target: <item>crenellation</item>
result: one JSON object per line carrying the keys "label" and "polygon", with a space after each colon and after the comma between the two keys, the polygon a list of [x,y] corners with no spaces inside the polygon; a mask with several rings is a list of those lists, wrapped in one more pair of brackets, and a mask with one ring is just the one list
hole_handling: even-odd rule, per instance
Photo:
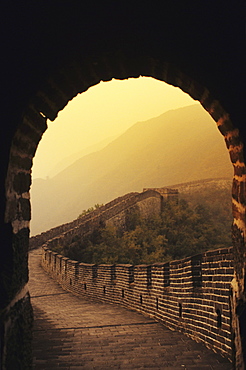
{"label": "crenellation", "polygon": [[[90,296],[97,299],[109,302],[114,302],[149,315],[163,322],[172,329],[180,330],[197,341],[203,341],[209,348],[219,352],[226,357],[231,358],[232,353],[231,342],[231,319],[229,298],[230,292],[230,282],[233,277],[233,268],[218,268],[224,260],[220,258],[224,255],[230,265],[229,257],[231,253],[231,247],[219,250],[206,252],[198,256],[188,257],[182,260],[168,263],[170,267],[169,274],[170,286],[164,287],[166,263],[162,263],[150,265],[112,265],[108,264],[98,265],[80,263],[70,260],[43,247],[42,262],[43,268],[67,290],[79,296]],[[194,289],[194,283],[192,279],[192,263],[199,260],[202,274],[202,286]],[[134,282],[128,279],[134,270]],[[203,262],[209,258],[214,258],[209,262]],[[116,278],[112,280],[112,266],[113,273]],[[209,279],[212,275],[213,280]]]}

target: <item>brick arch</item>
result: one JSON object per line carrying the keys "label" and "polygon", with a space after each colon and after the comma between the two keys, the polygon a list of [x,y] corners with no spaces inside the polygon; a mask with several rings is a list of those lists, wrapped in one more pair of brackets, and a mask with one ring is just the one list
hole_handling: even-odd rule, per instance
{"label": "brick arch", "polygon": [[[198,100],[204,108],[212,117],[217,124],[218,128],[224,137],[234,169],[232,192],[232,210],[234,219],[233,228],[234,254],[236,276],[233,287],[232,302],[233,312],[236,312],[237,301],[242,297],[244,289],[244,263],[245,211],[245,192],[246,172],[243,154],[243,145],[240,139],[239,132],[235,125],[230,121],[230,112],[226,112],[221,105],[218,97],[213,97],[209,90],[190,77],[184,74],[169,63],[151,58],[132,59],[119,52],[113,55],[102,55],[93,59],[75,59],[50,75],[33,97],[25,111],[23,118],[14,136],[11,149],[6,185],[6,193],[7,203],[5,215],[5,222],[12,224],[13,234],[12,242],[15,243],[15,248],[22,248],[22,244],[28,245],[29,223],[31,216],[29,194],[31,175],[32,160],[34,156],[39,142],[47,127],[46,120],[49,119],[53,121],[56,117],[59,111],[65,107],[69,100],[101,81],[108,81],[113,78],[124,79],[132,77],[147,76],[160,80],[177,87],[190,95],[194,100]],[[235,329],[237,353],[240,353],[240,341],[238,337],[238,321],[236,315],[233,315],[233,325]],[[23,276],[23,285],[27,278]]]}
{"label": "brick arch", "polygon": [[[17,220],[28,221],[29,212],[28,211],[27,202],[22,201],[22,206],[14,207],[13,199],[28,199],[28,192],[31,181],[30,172],[33,158],[39,142],[47,127],[46,119],[54,120],[60,110],[62,110],[73,97],[102,81],[108,81],[113,78],[120,79],[126,79],[131,77],[148,76],[160,80],[177,87],[190,95],[194,100],[198,100],[204,108],[211,115],[225,139],[232,163],[234,167],[233,196],[233,214],[235,219],[234,223],[240,230],[244,230],[244,206],[245,202],[244,195],[245,178],[244,173],[245,165],[243,155],[243,145],[239,136],[239,132],[231,122],[229,113],[225,111],[218,101],[210,93],[207,89],[169,64],[152,59],[142,60],[137,64],[136,60],[132,61],[119,54],[112,56],[103,56],[95,61],[74,61],[69,65],[55,72],[35,95],[26,110],[23,120],[15,134],[12,144],[6,185],[7,191],[8,206],[6,212],[6,221],[14,223],[14,230],[19,230]],[[24,213],[23,218],[20,213]],[[12,196],[15,191],[15,197]]]}

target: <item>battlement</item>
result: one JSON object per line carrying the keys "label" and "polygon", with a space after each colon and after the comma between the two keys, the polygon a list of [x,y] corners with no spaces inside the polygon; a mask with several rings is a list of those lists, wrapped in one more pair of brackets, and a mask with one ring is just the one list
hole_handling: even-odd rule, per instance
{"label": "battlement", "polygon": [[169,328],[181,331],[195,340],[203,342],[208,347],[230,359],[232,355],[231,336],[230,289],[234,272],[232,258],[232,248],[221,249],[207,252],[202,254],[176,261],[165,263],[156,263],[152,265],[129,265],[125,264],[115,265],[104,264],[98,265],[81,263],[69,259],[53,252],[44,245],[42,255],[42,266],[64,289],[82,297],[89,297],[103,301],[116,303],[141,312],[162,321]]}
{"label": "battlement", "polygon": [[42,245],[42,266],[64,289],[83,297],[87,296],[109,302],[114,302],[149,315],[163,322],[172,329],[180,330],[197,341],[202,341],[208,347],[230,359],[232,355],[231,338],[231,324],[230,295],[231,283],[234,273],[233,265],[232,248],[220,249],[200,254],[180,260],[150,265],[128,265],[124,264],[114,265],[105,264],[100,265],[81,263],[70,259],[52,251],[56,247],[70,245],[74,236],[84,236],[102,224],[112,224],[118,227],[124,227],[127,212],[132,209],[137,209],[144,218],[152,214],[160,213],[166,200],[172,197],[178,197],[177,189],[159,188],[154,189],[146,189],[141,193],[131,193],[117,199],[71,223],[63,225],[33,239],[33,244]]}
{"label": "battlement", "polygon": [[167,200],[170,199],[178,199],[179,193],[178,189],[175,189],[163,187],[161,188],[145,188],[144,187],[143,192],[153,190],[151,191],[155,191],[161,194],[163,198]]}

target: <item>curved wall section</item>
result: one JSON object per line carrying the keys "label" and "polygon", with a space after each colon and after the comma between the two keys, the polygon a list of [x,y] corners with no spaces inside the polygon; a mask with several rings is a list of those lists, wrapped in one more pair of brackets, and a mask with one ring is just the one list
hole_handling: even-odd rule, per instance
{"label": "curved wall section", "polygon": [[41,246],[49,240],[78,227],[85,224],[87,221],[90,222],[96,218],[97,218],[102,214],[108,213],[107,211],[113,208],[116,209],[123,204],[127,202],[128,205],[130,198],[135,199],[135,196],[139,193],[129,193],[123,196],[119,197],[96,209],[80,218],[75,219],[71,222],[55,227],[32,237],[29,240],[29,249],[35,249]]}
{"label": "curved wall section", "polygon": [[151,265],[97,265],[81,263],[69,259],[53,252],[44,246],[42,256],[42,266],[64,289],[82,297],[90,297],[104,301],[116,303],[141,312],[153,317],[163,322],[172,329],[180,330],[195,340],[204,342],[206,346],[232,360],[232,347],[230,299],[231,283],[234,273],[232,255],[232,248],[220,249],[206,252],[202,254],[169,263],[159,263]]}
{"label": "curved wall section", "polygon": [[62,246],[71,244],[73,236],[79,236],[81,237],[90,234],[93,230],[97,228],[102,224],[107,225],[111,224],[119,228],[124,228],[126,221],[126,215],[129,210],[133,209],[137,209],[143,218],[146,218],[151,215],[160,214],[163,202],[163,198],[158,191],[148,190],[141,193],[129,193],[112,201],[82,217],[71,222],[57,227],[47,231],[30,239],[29,249],[37,248],[45,244],[52,249],[58,245]]}

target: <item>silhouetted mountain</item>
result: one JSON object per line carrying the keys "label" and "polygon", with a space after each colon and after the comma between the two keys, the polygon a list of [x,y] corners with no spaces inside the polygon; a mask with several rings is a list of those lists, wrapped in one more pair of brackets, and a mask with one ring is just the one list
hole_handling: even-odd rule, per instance
{"label": "silhouetted mountain", "polygon": [[64,158],[60,161],[49,171],[48,176],[50,178],[54,177],[56,175],[72,164],[77,160],[90,153],[96,152],[102,149],[107,146],[110,142],[114,140],[116,137],[109,137],[97,143],[86,148],[84,148],[80,151],[72,154],[69,156]]}
{"label": "silhouetted mountain", "polygon": [[145,187],[161,187],[174,184],[210,178],[232,177],[232,168],[223,138],[219,133],[216,124],[205,110],[198,105],[191,106],[166,112],[160,116],[147,121],[137,123],[100,151],[87,155],[78,160],[51,179],[34,179],[31,194],[32,208],[32,217],[31,230],[33,235],[57,225],[70,221],[78,216],[82,211],[97,203],[105,203],[119,196],[132,191],[141,191]]}

